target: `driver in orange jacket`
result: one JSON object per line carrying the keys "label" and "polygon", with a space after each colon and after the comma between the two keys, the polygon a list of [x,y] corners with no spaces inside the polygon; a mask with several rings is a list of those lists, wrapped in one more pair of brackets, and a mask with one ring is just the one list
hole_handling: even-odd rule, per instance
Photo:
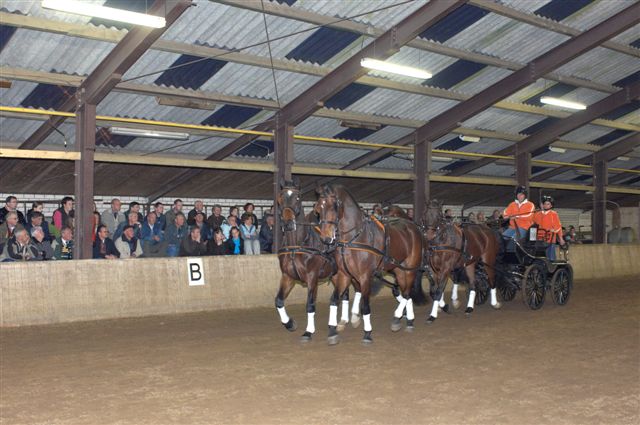
{"label": "driver in orange jacket", "polygon": [[509,219],[509,228],[504,231],[503,235],[507,237],[515,237],[520,238],[524,237],[526,233],[533,223],[533,214],[535,207],[533,203],[527,200],[527,189],[523,186],[518,186],[515,191],[515,195],[516,199],[507,206],[503,213],[504,219]]}
{"label": "driver in orange jacket", "polygon": [[562,226],[558,214],[553,209],[554,199],[550,196],[543,196],[542,198],[541,211],[535,212],[533,219],[538,226],[538,239],[545,240],[549,245],[546,251],[547,258],[552,261],[556,260],[555,244],[558,243],[563,247],[565,243],[562,233]]}

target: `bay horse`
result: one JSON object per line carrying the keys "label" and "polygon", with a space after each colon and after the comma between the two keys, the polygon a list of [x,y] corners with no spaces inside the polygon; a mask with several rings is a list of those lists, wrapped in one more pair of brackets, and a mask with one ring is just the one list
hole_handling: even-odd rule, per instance
{"label": "bay horse", "polygon": [[[318,224],[314,210],[305,216],[303,211],[300,190],[294,182],[283,182],[277,201],[280,216],[284,231],[284,242],[282,247],[278,252],[279,265],[282,273],[280,282],[280,286],[275,299],[275,305],[282,324],[290,333],[298,329],[295,320],[288,315],[285,308],[285,301],[297,281],[305,282],[308,291],[306,304],[307,318],[307,327],[301,338],[303,342],[310,341],[315,331],[315,302],[317,294],[318,281],[330,278],[338,271],[333,256],[324,253],[325,245],[321,242],[317,229]],[[342,329],[348,321],[348,310],[349,304],[348,289],[339,294],[335,288],[332,298],[342,297],[342,317],[339,325]],[[356,292],[352,314],[352,326],[357,327],[359,309],[360,294]]]}
{"label": "bay horse", "polygon": [[[469,280],[469,296],[465,312],[468,316],[473,312],[476,293],[476,265],[479,261],[484,267],[487,275],[490,291],[492,308],[501,309],[501,305],[497,300],[495,273],[495,263],[499,248],[497,240],[493,232],[486,226],[475,224],[460,226],[445,217],[442,211],[442,203],[432,199],[427,205],[423,219],[423,224],[426,247],[426,262],[433,271],[436,288],[433,292],[433,302],[432,311],[426,323],[433,323],[437,318],[439,307],[447,311],[448,306],[444,302],[444,291],[449,277],[454,270],[464,268]],[[455,305],[457,301],[457,287],[455,284],[452,299]]]}
{"label": "bay horse", "polygon": [[[422,234],[415,223],[401,218],[388,218],[382,222],[370,216],[366,216],[350,193],[341,185],[325,184],[317,189],[320,212],[320,235],[323,242],[333,248],[338,270],[336,284],[340,293],[351,278],[362,291],[362,312],[364,324],[364,334],[362,342],[366,344],[372,343],[372,333],[370,299],[373,278],[380,276],[384,270],[394,273],[397,286],[402,296],[395,311],[391,326],[392,331],[398,331],[402,328],[401,321],[403,311],[406,307],[407,329],[412,331],[415,317],[412,300],[409,295],[422,261]],[[329,344],[339,343],[339,336],[337,332],[337,307],[331,306],[329,324]]]}

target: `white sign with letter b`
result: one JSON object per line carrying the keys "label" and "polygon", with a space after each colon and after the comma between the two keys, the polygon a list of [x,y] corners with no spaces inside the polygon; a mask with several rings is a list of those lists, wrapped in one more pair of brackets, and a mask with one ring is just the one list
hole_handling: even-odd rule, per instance
{"label": "white sign with letter b", "polygon": [[187,258],[188,276],[189,286],[205,286],[203,262],[201,258]]}

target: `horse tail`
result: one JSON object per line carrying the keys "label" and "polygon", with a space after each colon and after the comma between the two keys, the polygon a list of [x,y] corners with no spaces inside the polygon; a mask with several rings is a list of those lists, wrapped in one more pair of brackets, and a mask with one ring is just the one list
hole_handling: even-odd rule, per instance
{"label": "horse tail", "polygon": [[418,270],[415,275],[414,281],[411,290],[410,295],[412,300],[415,305],[425,305],[428,301],[426,296],[423,290],[422,284],[423,270]]}

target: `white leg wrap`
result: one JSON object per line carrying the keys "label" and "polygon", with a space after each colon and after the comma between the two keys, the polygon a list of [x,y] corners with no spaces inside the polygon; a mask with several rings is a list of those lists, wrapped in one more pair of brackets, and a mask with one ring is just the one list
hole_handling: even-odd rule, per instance
{"label": "white leg wrap", "polygon": [[308,319],[306,331],[310,333],[315,333],[315,313],[307,313],[308,317]]}
{"label": "white leg wrap", "polygon": [[407,319],[410,320],[414,320],[415,316],[414,312],[412,299],[409,298],[407,301],[406,307],[407,311]]}
{"label": "white leg wrap", "polygon": [[370,314],[368,314],[363,316],[364,324],[364,331],[372,331],[371,319]]}
{"label": "white leg wrap", "polygon": [[286,312],[285,308],[283,307],[278,307],[277,310],[280,317],[281,322],[285,324],[289,322],[290,319]]}
{"label": "white leg wrap", "polygon": [[354,315],[358,315],[360,311],[361,292],[355,292],[354,297],[351,313]]}
{"label": "white leg wrap", "polygon": [[398,302],[401,303],[403,302],[401,301],[405,298],[401,295],[399,295],[395,297]]}
{"label": "white leg wrap", "polygon": [[458,298],[458,284],[453,284],[452,291],[451,299],[453,300],[457,300]]}
{"label": "white leg wrap", "polygon": [[443,308],[445,306],[444,295],[444,291],[443,294],[442,294],[440,299],[438,303],[440,308]]}
{"label": "white leg wrap", "polygon": [[401,318],[403,314],[405,308],[407,304],[407,299],[403,297],[399,297],[399,303],[394,313],[394,317],[399,318]]}
{"label": "white leg wrap", "polygon": [[497,294],[496,296],[497,291],[496,288],[492,288],[491,290],[490,288],[491,305],[496,305],[497,303]]}
{"label": "white leg wrap", "polygon": [[338,309],[337,305],[330,305],[330,313],[328,325],[331,326],[337,326],[337,315]]}
{"label": "white leg wrap", "polygon": [[347,300],[343,300],[341,306],[341,322],[348,322],[349,316],[349,301]]}
{"label": "white leg wrap", "polygon": [[433,303],[431,314],[432,317],[437,318],[438,314],[438,311],[439,303],[435,301]]}
{"label": "white leg wrap", "polygon": [[476,292],[477,291],[473,290],[471,291],[470,292],[467,307],[470,308],[474,308],[474,304],[475,300]]}

